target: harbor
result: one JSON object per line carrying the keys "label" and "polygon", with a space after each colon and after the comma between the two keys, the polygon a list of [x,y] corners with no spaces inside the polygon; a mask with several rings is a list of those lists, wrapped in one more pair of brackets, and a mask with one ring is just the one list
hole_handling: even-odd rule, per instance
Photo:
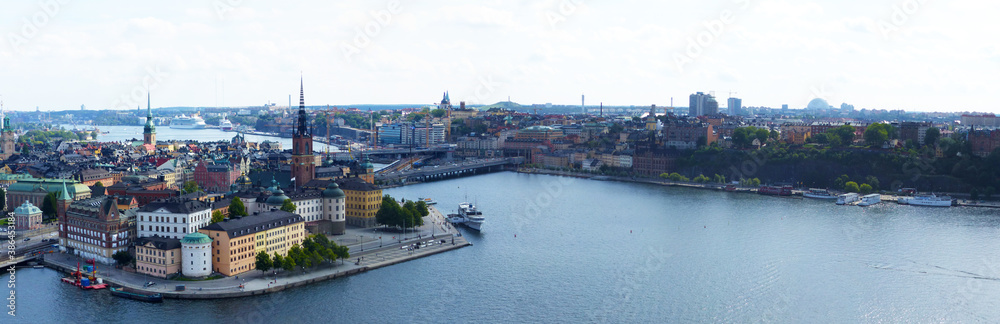
{"label": "harbor", "polygon": [[[158,294],[167,299],[209,299],[232,298],[269,294],[328,280],[349,276],[473,245],[457,229],[446,222],[443,214],[435,208],[429,207],[430,212],[424,227],[399,241],[381,240],[371,237],[356,239],[351,245],[351,234],[332,238],[337,241],[347,243],[350,248],[351,260],[341,260],[304,270],[260,272],[252,271],[235,276],[212,280],[192,281],[167,280],[113,268],[95,269],[92,276],[104,285],[110,285],[114,288],[123,288],[134,294],[149,296]],[[68,254],[48,254],[41,263],[58,271],[70,273],[73,278],[80,275],[75,265],[86,260]],[[103,289],[107,286],[91,287],[88,281],[84,289]]]}

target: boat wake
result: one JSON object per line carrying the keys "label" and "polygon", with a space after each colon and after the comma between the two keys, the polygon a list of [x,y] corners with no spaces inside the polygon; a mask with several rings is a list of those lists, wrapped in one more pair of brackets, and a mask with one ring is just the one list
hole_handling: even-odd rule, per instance
{"label": "boat wake", "polygon": [[868,266],[875,269],[884,270],[906,272],[917,273],[931,275],[982,280],[1000,281],[1000,278],[983,275],[967,271],[945,268],[940,266],[915,262],[917,261],[907,260],[908,264],[895,265],[891,264],[884,264],[864,263]]}

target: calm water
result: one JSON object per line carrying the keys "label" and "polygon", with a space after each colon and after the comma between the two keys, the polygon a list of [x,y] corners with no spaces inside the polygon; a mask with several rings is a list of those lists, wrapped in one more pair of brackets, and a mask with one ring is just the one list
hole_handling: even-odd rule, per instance
{"label": "calm water", "polygon": [[[233,132],[225,132],[219,129],[173,129],[168,126],[156,126],[156,136],[157,140],[196,140],[204,142],[217,141],[229,141],[239,133]],[[98,126],[102,132],[110,132],[107,134],[99,134],[97,140],[104,142],[114,142],[131,140],[135,139],[141,141],[143,137],[143,126]],[[276,137],[252,135],[247,134],[245,137],[248,142],[255,142],[259,143],[266,140],[275,141],[282,143],[282,148],[287,149],[291,148],[292,139]],[[314,142],[314,149],[317,151],[325,151],[327,146],[319,142]],[[61,125],[67,129],[73,129],[73,125]],[[334,147],[330,147],[330,151],[333,152],[339,151]],[[94,127],[87,125],[86,129],[91,129]]]}
{"label": "calm water", "polygon": [[958,208],[932,209],[893,205],[870,207],[839,207],[827,202],[510,173],[500,173],[387,190],[396,198],[433,197],[442,209],[451,209],[464,199],[478,203],[488,218],[482,234],[466,233],[474,246],[354,276],[258,298],[209,301],[168,301],[156,306],[111,297],[106,293],[85,292],[58,282],[58,273],[47,269],[25,269],[18,272],[19,320],[32,323],[131,321],[147,319],[151,322],[292,322],[513,322],[916,322],[992,322],[1000,317],[1000,216],[995,210]]}

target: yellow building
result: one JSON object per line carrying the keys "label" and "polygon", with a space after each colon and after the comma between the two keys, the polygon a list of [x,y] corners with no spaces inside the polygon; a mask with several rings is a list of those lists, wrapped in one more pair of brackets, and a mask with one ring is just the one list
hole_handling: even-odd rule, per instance
{"label": "yellow building", "polygon": [[382,196],[382,190],[376,186],[359,177],[353,177],[340,180],[337,182],[339,186],[344,192],[346,196],[346,201],[345,205],[347,224],[359,227],[367,228],[371,228],[376,226],[375,216],[381,206]]}
{"label": "yellow building", "polygon": [[181,245],[179,239],[174,239],[159,237],[145,237],[136,240],[136,271],[139,273],[162,278],[180,272],[181,256]]}
{"label": "yellow building", "polygon": [[275,253],[286,255],[289,248],[294,245],[302,243],[306,236],[304,219],[299,215],[278,210],[266,212],[255,215],[224,221],[209,225],[199,230],[213,240],[212,247],[212,263],[213,271],[229,276],[235,275],[255,269],[256,255],[261,251],[267,251],[271,256]]}

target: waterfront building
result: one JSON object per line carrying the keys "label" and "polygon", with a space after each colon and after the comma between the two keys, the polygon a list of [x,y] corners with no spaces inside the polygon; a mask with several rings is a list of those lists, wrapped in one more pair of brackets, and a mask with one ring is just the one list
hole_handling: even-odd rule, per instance
{"label": "waterfront building", "polygon": [[213,271],[229,276],[235,275],[255,269],[256,255],[263,250],[271,255],[276,254],[286,255],[290,247],[303,241],[305,237],[304,221],[300,215],[278,210],[259,213],[255,215],[227,220],[209,225],[199,230],[211,239],[211,258]]}
{"label": "waterfront building", "polygon": [[127,251],[131,243],[130,231],[130,224],[117,207],[117,196],[103,196],[76,201],[64,190],[57,202],[57,212],[59,220],[59,243],[69,253],[85,258],[92,258],[98,262],[108,264],[114,263],[113,254],[119,251]]}
{"label": "waterfront building", "polygon": [[42,227],[42,211],[37,207],[33,205],[30,202],[26,201],[14,210],[15,222],[14,220],[15,229],[23,231],[36,229]]}
{"label": "waterfront building", "polygon": [[211,244],[213,240],[205,234],[195,232],[187,235],[180,239],[182,263],[181,269],[183,275],[187,277],[204,277],[209,275],[213,272],[212,263],[212,253]]}
{"label": "waterfront building", "polygon": [[291,172],[293,177],[298,185],[307,183],[315,177],[315,172],[316,160],[313,154],[313,141],[311,132],[308,126],[308,116],[305,110],[304,99],[304,87],[300,78],[300,97],[297,126],[293,134],[293,146]]}
{"label": "waterfront building", "polygon": [[651,149],[638,152],[633,156],[632,168],[637,174],[649,177],[653,177],[658,176],[663,173],[668,173],[675,169],[674,165],[677,158],[670,156],[667,150],[653,150]]}
{"label": "waterfront building", "polygon": [[68,190],[68,194],[76,200],[86,199],[91,197],[91,191],[88,186],[82,184],[77,181],[66,179],[39,179],[34,177],[21,179],[7,188],[7,201],[27,201],[36,206],[42,206],[45,196],[49,193],[58,193],[64,190]]}
{"label": "waterfront building", "polygon": [[211,223],[211,204],[207,202],[177,198],[171,198],[154,201],[143,206],[138,210],[137,231],[137,237],[149,237],[156,236],[179,239]]}
{"label": "waterfront building", "polygon": [[171,238],[157,237],[144,237],[136,239],[136,254],[135,258],[136,266],[136,272],[143,274],[161,278],[165,278],[179,272],[182,259],[181,254],[181,245],[180,240]]}
{"label": "waterfront building", "polygon": [[151,109],[149,97],[149,93],[147,91],[147,118],[146,123],[144,127],[144,145],[156,145],[156,136],[155,127],[152,122],[153,118],[151,114]]}
{"label": "waterfront building", "polygon": [[346,199],[345,204],[347,225],[350,225],[365,228],[371,228],[376,226],[375,215],[381,206],[382,194],[382,190],[373,184],[357,177],[344,178],[338,181],[339,189],[344,191]]}

